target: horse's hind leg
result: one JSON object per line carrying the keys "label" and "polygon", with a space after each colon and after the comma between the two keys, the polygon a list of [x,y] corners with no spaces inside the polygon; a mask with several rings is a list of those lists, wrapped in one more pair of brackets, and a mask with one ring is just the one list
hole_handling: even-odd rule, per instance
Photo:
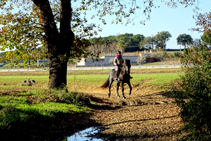
{"label": "horse's hind leg", "polygon": [[118,92],[120,84],[121,83],[117,83],[117,89],[116,87],[117,93],[116,97],[117,96],[118,99],[120,97]]}
{"label": "horse's hind leg", "polygon": [[111,80],[110,78],[109,84],[109,88],[108,97],[110,97],[111,93],[110,89],[113,82],[112,78]]}
{"label": "horse's hind leg", "polygon": [[124,96],[124,82],[121,82],[122,91],[122,95],[123,99],[127,98]]}

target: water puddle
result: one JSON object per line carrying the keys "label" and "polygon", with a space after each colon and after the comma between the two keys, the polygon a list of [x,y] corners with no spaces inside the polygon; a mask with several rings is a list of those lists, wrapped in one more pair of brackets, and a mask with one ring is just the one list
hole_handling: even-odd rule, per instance
{"label": "water puddle", "polygon": [[84,130],[77,132],[73,135],[69,137],[67,137],[67,141],[103,141],[107,139],[109,137],[103,137],[100,135],[100,131],[105,130],[101,127],[92,127],[88,128]]}

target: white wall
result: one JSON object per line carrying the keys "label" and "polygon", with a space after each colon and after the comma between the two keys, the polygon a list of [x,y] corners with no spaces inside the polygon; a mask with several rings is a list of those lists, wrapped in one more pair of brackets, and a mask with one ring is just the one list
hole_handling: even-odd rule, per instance
{"label": "white wall", "polygon": [[[104,56],[106,57],[102,57],[98,59],[98,61],[95,60],[93,63],[93,60],[90,58],[86,58],[86,62],[84,58],[78,63],[77,62],[77,66],[102,66],[100,65],[106,66],[110,66],[110,65],[112,66],[113,65],[113,61],[115,57],[116,56]],[[135,64],[137,63],[137,59],[139,59],[139,56],[123,56],[124,61],[126,59],[130,59],[131,64]],[[103,61],[102,65],[100,61],[101,60]]]}

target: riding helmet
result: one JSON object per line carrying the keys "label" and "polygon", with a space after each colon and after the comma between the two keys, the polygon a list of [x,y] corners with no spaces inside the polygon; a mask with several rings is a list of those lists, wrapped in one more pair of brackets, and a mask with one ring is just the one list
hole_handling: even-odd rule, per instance
{"label": "riding helmet", "polygon": [[121,50],[120,52],[118,49],[117,54],[120,53],[121,55]]}

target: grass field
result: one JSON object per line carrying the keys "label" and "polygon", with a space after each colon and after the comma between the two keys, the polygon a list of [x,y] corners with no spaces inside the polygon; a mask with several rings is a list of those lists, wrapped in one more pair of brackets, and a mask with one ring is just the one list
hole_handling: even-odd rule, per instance
{"label": "grass field", "polygon": [[[43,75],[39,76],[33,75],[35,76],[27,76],[24,75],[20,76],[1,76],[0,83],[0,89],[3,90],[17,90],[17,89],[29,91],[30,90],[36,90],[47,89],[48,83],[48,75]],[[133,78],[131,81],[132,86],[133,85],[146,85],[167,86],[168,84],[176,79],[178,79],[181,73],[147,73],[145,74],[132,74]],[[67,87],[73,90],[73,87],[83,89],[85,89],[91,85],[93,85],[97,87],[99,87],[107,80],[108,76],[107,74],[100,74],[92,75],[94,74],[86,75],[80,75],[76,74],[74,75],[67,75]],[[22,82],[27,79],[36,80],[36,84],[32,87],[27,87],[21,86]]]}
{"label": "grass field", "polygon": [[[27,133],[23,135],[29,138],[33,131],[27,131],[29,127],[28,125],[29,123],[36,128],[32,130],[38,130],[39,126],[34,125],[48,125],[52,122],[55,122],[56,117],[60,117],[59,121],[68,114],[70,114],[70,117],[74,117],[73,115],[81,113],[86,113],[92,110],[92,108],[87,107],[87,103],[93,102],[89,96],[81,94],[81,90],[92,89],[101,89],[99,88],[107,79],[109,70],[95,70],[85,71],[79,70],[81,71],[68,71],[67,80],[67,87],[70,92],[66,93],[63,91],[53,91],[48,90],[48,72],[8,72],[0,73],[0,132],[5,135],[11,132],[15,133],[17,129],[22,130]],[[131,81],[132,86],[153,86],[153,89],[158,89],[165,90],[170,88],[172,82],[180,78],[178,77],[184,73],[179,69],[160,69],[152,70],[145,69],[147,70],[133,70],[132,73],[133,78]],[[36,84],[31,87],[26,86],[22,86],[22,82],[27,79],[35,80]],[[22,125],[26,125],[23,129],[18,126]],[[50,129],[46,129],[45,128],[46,132]],[[38,132],[39,137],[40,132]]]}

